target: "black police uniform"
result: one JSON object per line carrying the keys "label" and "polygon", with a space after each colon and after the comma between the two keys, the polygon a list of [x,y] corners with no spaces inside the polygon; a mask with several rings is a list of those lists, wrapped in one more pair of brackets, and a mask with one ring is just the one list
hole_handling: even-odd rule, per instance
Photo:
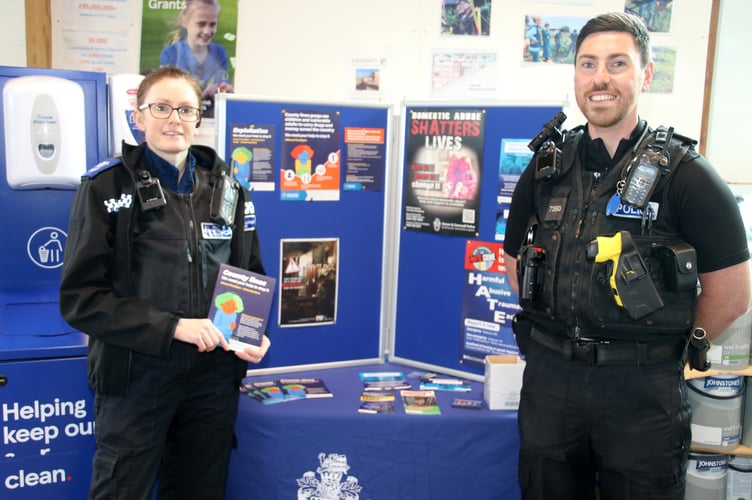
{"label": "black police uniform", "polygon": [[[522,175],[515,190],[505,236],[505,252],[518,257],[524,270],[526,243],[536,248],[539,270],[534,299],[523,303],[524,312],[516,319],[515,334],[527,360],[518,415],[521,435],[520,482],[524,499],[593,499],[596,473],[604,499],[682,499],[690,435],[690,412],[683,375],[683,352],[694,317],[697,272],[709,272],[743,262],[750,258],[743,226],[733,195],[707,161],[695,152],[686,138],[669,141],[670,163],[648,205],[641,213],[615,199],[618,182],[624,179],[624,167],[656,137],[642,120],[629,140],[623,140],[612,160],[601,140],[591,141],[584,126],[567,134],[561,148],[561,171],[551,179],[535,179],[535,158]],[[649,314],[632,314],[616,301],[611,288],[609,262],[595,262],[587,247],[599,237],[607,237],[626,230],[635,243],[660,303],[651,305]],[[689,254],[692,273],[681,277],[674,268],[677,253],[680,259]]]}
{"label": "black police uniform", "polygon": [[[61,314],[73,327],[89,335],[88,377],[96,392],[95,415],[97,452],[94,458],[90,498],[147,499],[158,471],[160,498],[223,499],[237,411],[239,385],[248,364],[223,348],[200,354],[195,346],[172,340],[179,318],[207,318],[219,263],[229,263],[263,274],[253,205],[247,192],[242,187],[231,231],[211,219],[210,206],[213,186],[221,174],[230,175],[229,167],[210,148],[192,146],[183,180],[189,184],[184,193],[178,191],[176,170],[146,147],[123,144],[123,156],[94,168],[83,179],[73,201],[60,290]],[[137,192],[143,171],[162,181],[166,205],[145,211]],[[122,477],[141,478],[126,484]]]}

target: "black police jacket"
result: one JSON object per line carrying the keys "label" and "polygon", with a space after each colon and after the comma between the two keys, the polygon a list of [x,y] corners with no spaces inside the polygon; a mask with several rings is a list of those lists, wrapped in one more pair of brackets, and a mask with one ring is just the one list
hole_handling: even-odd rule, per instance
{"label": "black police jacket", "polygon": [[[529,233],[535,246],[542,249],[540,281],[535,300],[522,306],[535,322],[549,329],[564,335],[616,340],[658,340],[663,337],[684,336],[693,324],[697,291],[696,259],[691,262],[694,267],[687,277],[678,276],[684,269],[677,268],[671,252],[688,250],[693,255],[694,249],[684,242],[666,196],[671,187],[672,174],[686,162],[694,160],[698,156],[691,148],[692,141],[680,136],[670,146],[671,169],[665,173],[651,198],[652,217],[644,218],[635,208],[620,204],[614,197],[619,181],[623,179],[625,168],[635,155],[628,154],[616,165],[603,174],[585,171],[576,151],[583,132],[576,129],[567,135],[561,147],[562,158],[561,171],[554,180],[536,182],[535,193],[536,214],[530,222]],[[653,312],[635,319],[624,306],[617,303],[611,284],[612,266],[618,265],[619,253],[600,257],[600,263],[588,254],[588,247],[600,237],[610,237],[620,231],[627,231],[632,237],[646,267],[649,282],[642,282],[654,287],[663,305]],[[649,131],[643,141],[643,145],[651,143],[655,131]],[[526,286],[520,269],[521,287]],[[520,251],[520,265],[525,265]]]}
{"label": "black police jacket", "polygon": [[[91,170],[84,176],[73,201],[60,288],[60,308],[62,316],[70,325],[89,336],[88,375],[90,384],[101,394],[121,394],[127,391],[129,361],[132,351],[163,358],[169,355],[175,327],[180,318],[207,318],[219,263],[227,263],[263,274],[253,204],[247,191],[240,186],[240,198],[232,226],[232,237],[209,217],[212,186],[220,172],[230,175],[229,167],[209,148],[195,145],[190,149],[196,160],[193,191],[190,195],[178,194],[164,189],[166,205],[158,209],[143,211],[136,192],[138,175],[144,169],[156,178],[156,173],[144,158],[145,146],[123,145],[123,156]],[[244,374],[248,364],[235,357],[238,363],[237,382]]]}

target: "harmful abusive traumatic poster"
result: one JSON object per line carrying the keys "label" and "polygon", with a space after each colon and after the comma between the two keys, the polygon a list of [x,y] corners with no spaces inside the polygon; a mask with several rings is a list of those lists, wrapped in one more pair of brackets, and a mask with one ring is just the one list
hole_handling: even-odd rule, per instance
{"label": "harmful abusive traumatic poster", "polygon": [[281,239],[279,322],[280,327],[309,326],[334,323],[336,319],[338,281],[339,239]]}
{"label": "harmful abusive traumatic poster", "polygon": [[281,197],[282,201],[338,201],[340,196],[340,112],[333,110],[314,111],[310,110],[284,110],[282,114],[283,130],[282,151],[280,175]]}
{"label": "harmful abusive traumatic poster", "polygon": [[227,131],[227,142],[230,146],[229,162],[236,180],[247,189],[257,191],[273,191],[275,187],[273,168],[273,156],[275,137],[275,129],[273,124],[264,125],[248,124],[231,124]]}
{"label": "harmful abusive traumatic poster", "polygon": [[462,336],[460,362],[482,369],[486,355],[515,354],[519,353],[512,329],[512,319],[520,309],[517,296],[509,286],[505,267],[503,261],[503,245],[499,243],[467,240],[465,258],[465,279],[462,303]]}
{"label": "harmful abusive traumatic poster", "polygon": [[406,141],[406,153],[404,173],[404,229],[453,235],[477,236],[479,216],[485,120],[486,112],[482,109],[411,109],[407,120]]}

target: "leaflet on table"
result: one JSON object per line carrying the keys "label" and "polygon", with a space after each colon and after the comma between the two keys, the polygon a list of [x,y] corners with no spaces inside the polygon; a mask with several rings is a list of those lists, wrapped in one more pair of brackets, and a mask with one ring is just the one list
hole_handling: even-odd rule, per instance
{"label": "leaflet on table", "polygon": [[333,397],[333,393],[330,392],[323,380],[318,378],[281,378],[283,379],[252,382],[246,382],[241,387],[241,392],[265,404],[272,404],[300,399],[323,398]]}
{"label": "leaflet on table", "polygon": [[383,392],[363,392],[360,397],[361,403],[358,410],[360,413],[375,414],[393,414],[395,405],[395,392],[385,391]]}
{"label": "leaflet on table", "polygon": [[269,381],[248,382],[244,383],[241,388],[241,392],[244,392],[255,399],[266,405],[292,401],[292,400],[305,399],[305,395],[297,392],[288,393],[278,380],[267,380]]}
{"label": "leaflet on table", "polygon": [[437,415],[441,413],[436,396],[434,391],[430,390],[401,390],[400,392],[404,408],[405,414],[414,414]]}
{"label": "leaflet on table", "polygon": [[384,391],[391,390],[410,389],[412,386],[407,380],[403,372],[361,372],[359,375],[361,380],[364,384],[364,390],[369,391]]}
{"label": "leaflet on table", "polygon": [[416,371],[418,370],[408,373],[407,376],[409,378],[423,380],[429,380],[440,375],[434,372]]}
{"label": "leaflet on table", "polygon": [[434,378],[427,380],[422,380],[419,385],[420,390],[433,390],[456,391],[468,392],[472,390],[472,388],[469,383],[459,379],[453,379]]}
{"label": "leaflet on table", "polygon": [[284,390],[289,393],[297,393],[302,394],[307,398],[327,398],[335,396],[328,388],[322,379],[318,378],[283,378],[279,380],[279,382]]}
{"label": "leaflet on table", "polygon": [[275,278],[225,264],[221,264],[219,270],[212,299],[209,316],[214,324],[224,335],[232,350],[242,350],[249,345],[257,346],[261,344],[268,320],[276,282]]}
{"label": "leaflet on table", "polygon": [[362,382],[390,381],[406,381],[406,378],[403,372],[399,371],[378,371],[376,372],[360,372],[359,376]]}
{"label": "leaflet on table", "polygon": [[453,400],[451,406],[455,408],[466,409],[482,409],[483,404],[483,400],[465,399],[458,399]]}
{"label": "leaflet on table", "polygon": [[390,391],[406,389],[410,389],[412,386],[409,382],[391,381],[376,381],[372,382],[364,382],[364,391]]}

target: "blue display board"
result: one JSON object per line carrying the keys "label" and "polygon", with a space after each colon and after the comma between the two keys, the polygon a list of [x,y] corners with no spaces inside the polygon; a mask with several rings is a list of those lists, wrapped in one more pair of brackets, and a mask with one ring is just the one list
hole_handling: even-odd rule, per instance
{"label": "blue display board", "polygon": [[[400,203],[401,217],[394,239],[399,239],[394,306],[393,344],[390,359],[400,362],[414,362],[477,375],[483,373],[483,349],[495,349],[505,345],[504,341],[481,336],[479,352],[473,352],[474,339],[467,337],[466,307],[468,300],[468,273],[465,268],[466,252],[472,242],[492,242],[489,248],[501,248],[505,217],[516,177],[526,165],[523,151],[528,143],[562,107],[551,105],[440,103],[406,103],[402,110]],[[475,292],[480,302],[488,302],[492,318],[475,321],[497,328],[496,336],[506,338],[506,345],[512,342],[511,319],[517,299],[501,276],[496,287],[505,292],[504,307],[494,305],[491,287]],[[521,154],[509,154],[506,148]],[[501,166],[506,162],[507,173]]]}
{"label": "blue display board", "polygon": [[[0,253],[3,257],[3,271],[0,275],[0,336],[47,336],[68,333],[73,331],[61,318],[58,308],[58,290],[70,209],[75,186],[65,188],[38,186],[32,189],[17,189],[10,186],[8,180],[9,169],[26,174],[37,169],[28,161],[24,160],[9,164],[6,155],[8,148],[6,136],[17,142],[33,156],[34,147],[45,147],[29,140],[29,131],[36,127],[45,132],[46,123],[39,124],[39,116],[46,114],[38,109],[23,116],[16,116],[12,123],[5,123],[3,100],[0,100],[0,211],[6,218],[5,230],[0,242]],[[4,91],[9,81],[19,77],[54,77],[77,83],[83,91],[83,112],[83,118],[75,122],[64,108],[66,102],[58,102],[60,115],[50,118],[50,129],[66,129],[64,136],[72,134],[77,138],[85,137],[85,158],[75,162],[80,164],[64,166],[84,174],[87,168],[107,157],[107,98],[106,77],[105,73],[13,67],[0,67],[0,91]],[[60,152],[70,145],[63,141],[57,147]],[[83,124],[80,130],[72,123]],[[16,97],[16,105],[22,99]],[[81,344],[77,336],[75,343]],[[53,137],[49,142],[56,143]]]}
{"label": "blue display board", "polygon": [[[237,179],[252,191],[264,264],[267,274],[278,279],[268,329],[273,346],[259,368],[264,369],[381,359],[385,270],[385,219],[392,116],[390,106],[268,100],[235,94],[218,95],[216,107],[217,150],[233,168]],[[322,292],[319,284],[336,275],[331,289]]]}

